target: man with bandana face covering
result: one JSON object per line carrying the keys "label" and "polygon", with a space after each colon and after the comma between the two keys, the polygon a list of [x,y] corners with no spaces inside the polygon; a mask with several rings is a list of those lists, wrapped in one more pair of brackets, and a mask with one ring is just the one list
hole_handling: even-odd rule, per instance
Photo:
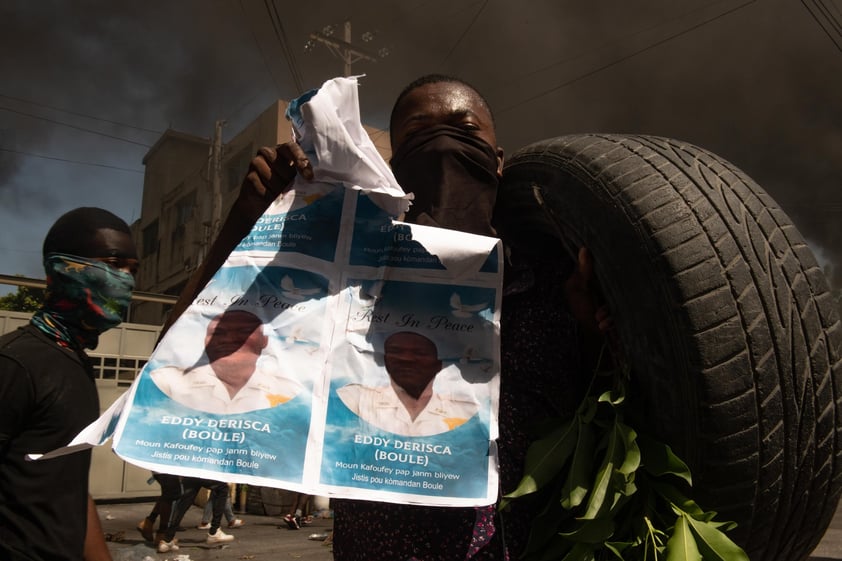
{"label": "man with bandana face covering", "polygon": [[95,348],[100,334],[120,323],[131,299],[138,259],[128,225],[118,217],[104,209],[84,207],[70,211],[58,219],[44,239],[43,253],[47,282],[45,300],[29,324],[0,338],[0,523],[0,560],[111,560],[95,506],[87,490],[91,451],[84,451],[34,463],[24,460],[27,453],[43,453],[65,445],[99,415],[99,404],[93,371],[84,349]]}
{"label": "man with bandana face covering", "polygon": [[[556,254],[545,262],[523,262],[508,245],[501,329],[501,398],[499,416],[500,435],[498,442],[502,493],[512,491],[520,481],[530,438],[527,428],[547,417],[572,414],[583,396],[588,373],[580,352],[577,325],[582,322],[593,331],[611,326],[606,312],[593,309],[586,289],[592,272],[588,254],[582,250],[578,266]],[[497,146],[493,117],[485,99],[471,86],[450,76],[432,75],[420,78],[405,88],[395,103],[390,120],[393,155],[390,164],[400,185],[416,197],[404,221],[491,236],[498,235],[493,224],[494,206],[503,164],[503,150]],[[334,556],[337,561],[369,560],[374,552],[385,552],[378,558],[399,560],[517,559],[525,547],[532,519],[537,513],[529,500],[516,501],[501,520],[494,505],[483,508],[447,508],[386,504],[367,501],[335,500]],[[568,310],[576,310],[578,321]]]}
{"label": "man with bandana face covering", "polygon": [[[581,357],[580,325],[595,333],[607,331],[612,323],[604,310],[594,310],[588,288],[593,269],[588,252],[581,249],[578,264],[554,255],[546,261],[525,260],[507,248],[502,324],[500,428],[499,449],[502,494],[514,489],[522,476],[526,452],[530,442],[529,427],[548,417],[572,415],[582,398],[590,372]],[[493,215],[506,210],[494,208],[503,162],[503,151],[497,144],[493,118],[488,103],[472,86],[452,77],[431,74],[414,81],[399,95],[391,115],[392,169],[402,188],[416,195],[404,221],[494,236]],[[334,499],[334,558],[338,561],[398,560],[435,561],[517,559],[525,547],[536,506],[527,499],[516,501],[501,521],[495,505],[481,508],[446,508]],[[186,308],[275,196],[287,187],[297,172],[312,178],[312,169],[302,150],[294,143],[260,149],[244,181],[239,198],[201,269],[184,291],[170,317],[169,324]]]}

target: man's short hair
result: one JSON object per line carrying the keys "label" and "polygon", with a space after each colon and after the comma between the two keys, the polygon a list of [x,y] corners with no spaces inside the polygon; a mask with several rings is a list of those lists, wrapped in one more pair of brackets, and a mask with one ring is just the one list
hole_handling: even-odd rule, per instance
{"label": "man's short hair", "polygon": [[452,76],[434,73],[421,76],[406,86],[399,94],[393,106],[389,121],[390,137],[393,127],[396,110],[404,98],[415,89],[428,84],[443,83],[452,83],[461,85],[473,91],[478,97],[487,109],[492,120],[492,124],[494,124],[494,117],[490,105],[483,95],[471,84],[459,78]]}
{"label": "man's short hair", "polygon": [[384,339],[383,344],[384,355],[386,346],[391,339],[396,336],[401,335],[410,335],[427,341],[435,352],[437,359],[439,354],[438,346],[434,340],[427,336],[422,334],[415,331],[407,330],[402,331],[397,331],[390,334]]}
{"label": "man's short hair", "polygon": [[101,257],[96,255],[89,255],[91,243],[99,229],[111,229],[131,235],[131,230],[124,220],[104,209],[96,207],[81,207],[67,212],[57,219],[46,235],[43,244],[43,255],[45,256],[50,253],[61,253],[85,257]]}

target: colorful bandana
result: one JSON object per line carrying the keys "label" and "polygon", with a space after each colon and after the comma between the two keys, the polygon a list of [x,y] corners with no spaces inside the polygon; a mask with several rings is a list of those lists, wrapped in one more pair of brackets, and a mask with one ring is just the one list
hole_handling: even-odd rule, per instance
{"label": "colorful bandana", "polygon": [[33,315],[31,323],[53,338],[62,346],[74,348],[96,348],[99,334],[119,324],[130,302],[134,283],[134,277],[97,260],[59,253],[50,253],[45,256],[44,264],[47,283],[45,299],[41,309]]}

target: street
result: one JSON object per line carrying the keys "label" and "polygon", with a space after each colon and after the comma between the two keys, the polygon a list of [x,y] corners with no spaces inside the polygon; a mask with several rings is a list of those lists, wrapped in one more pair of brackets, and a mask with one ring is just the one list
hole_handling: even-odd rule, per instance
{"label": "street", "polygon": [[[180,546],[179,551],[159,554],[153,549],[152,544],[145,542],[135,528],[137,524],[152,508],[152,502],[137,502],[133,503],[102,504],[97,507],[114,561],[142,561],[148,555],[154,560],[190,561],[197,560],[219,560],[223,561],[303,559],[309,561],[333,561],[332,548],[320,539],[309,539],[313,535],[323,535],[329,532],[333,525],[333,519],[315,519],[312,524],[295,531],[288,529],[279,517],[248,514],[236,514],[246,522],[241,528],[229,529],[223,521],[223,530],[236,536],[236,540],[222,546],[208,546],[205,542],[206,531],[196,529],[202,514],[200,507],[193,506],[184,517],[183,524],[185,530],[177,534]],[[842,511],[837,511],[823,539],[810,557],[808,561],[833,561],[842,560]]]}
{"label": "street", "polygon": [[222,530],[236,536],[236,540],[221,546],[210,546],[205,543],[207,532],[196,528],[200,521],[202,509],[196,506],[191,507],[182,521],[184,531],[178,532],[177,537],[180,549],[174,552],[158,554],[150,543],[145,542],[136,528],[137,523],[148,514],[153,505],[152,501],[134,503],[100,504],[98,508],[103,527],[114,561],[141,561],[148,555],[155,561],[168,559],[174,561],[211,560],[268,560],[303,559],[310,561],[333,561],[332,549],[321,540],[308,539],[313,534],[325,535],[332,527],[333,519],[315,519],[313,523],[298,530],[290,530],[279,517],[237,513],[237,516],[245,521],[245,526],[230,530],[223,519]]}

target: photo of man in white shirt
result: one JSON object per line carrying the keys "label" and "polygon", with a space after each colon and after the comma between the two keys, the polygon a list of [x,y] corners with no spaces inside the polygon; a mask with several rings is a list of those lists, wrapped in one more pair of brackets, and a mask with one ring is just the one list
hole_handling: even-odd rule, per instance
{"label": "photo of man in white shirt", "polygon": [[236,309],[226,311],[212,319],[208,325],[205,338],[205,357],[192,367],[185,369],[174,366],[165,366],[152,371],[150,376],[161,391],[178,403],[202,411],[219,414],[243,413],[277,406],[294,398],[302,389],[302,385],[297,381],[282,374],[277,360],[264,360],[258,366],[258,360],[268,343],[268,336],[264,333],[262,320],[247,310]]}
{"label": "photo of man in white shirt", "polygon": [[390,384],[380,386],[368,386],[357,383],[351,383],[339,388],[337,392],[343,403],[353,412],[376,427],[405,436],[430,436],[452,430],[469,421],[478,412],[478,404],[468,396],[454,392],[433,392],[434,379],[442,371],[442,363],[435,343],[424,335],[408,331],[392,333],[385,341],[383,348],[385,367],[390,379]]}

